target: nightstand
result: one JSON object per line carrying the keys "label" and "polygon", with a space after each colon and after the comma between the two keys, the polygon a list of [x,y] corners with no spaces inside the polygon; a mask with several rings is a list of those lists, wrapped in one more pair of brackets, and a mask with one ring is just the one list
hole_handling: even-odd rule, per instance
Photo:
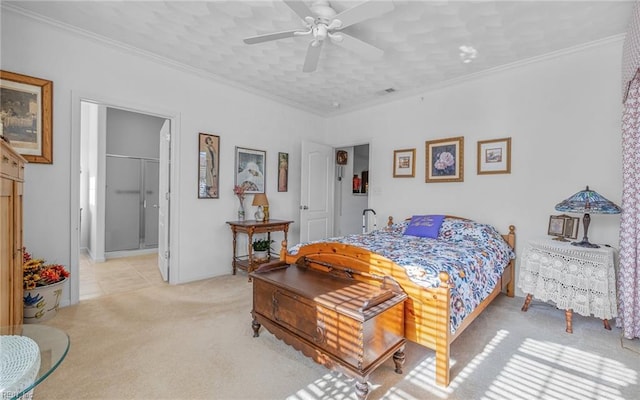
{"label": "nightstand", "polygon": [[572,245],[568,242],[561,242],[548,239],[530,241],[523,250],[520,261],[518,286],[528,295],[521,310],[526,312],[533,297],[539,300],[553,302],[559,308],[565,310],[566,322],[566,332],[572,333],[572,312],[587,316],[593,316],[603,320],[605,329],[611,330],[609,319],[617,317],[616,278],[616,250],[610,247],[586,248]]}
{"label": "nightstand", "polygon": [[[257,221],[253,220],[231,221],[226,222],[231,226],[233,237],[233,248],[232,271],[234,276],[238,269],[246,270],[248,274],[259,267],[260,263],[254,259],[252,248],[253,234],[267,233],[267,240],[271,241],[271,232],[283,231],[285,241],[287,240],[287,236],[289,225],[294,221],[270,219],[267,221]],[[248,240],[248,247],[246,255],[237,255],[237,233],[247,234]],[[268,252],[267,261],[271,259],[271,252]],[[251,281],[250,275],[248,280]]]}

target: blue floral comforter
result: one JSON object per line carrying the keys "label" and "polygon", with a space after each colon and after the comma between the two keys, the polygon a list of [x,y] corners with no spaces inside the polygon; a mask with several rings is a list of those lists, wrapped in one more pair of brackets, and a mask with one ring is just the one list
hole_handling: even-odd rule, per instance
{"label": "blue floral comforter", "polygon": [[[396,224],[388,228],[367,233],[326,239],[322,242],[337,242],[361,247],[390,259],[400,266],[405,268],[411,280],[424,287],[437,287],[439,283],[438,273],[443,270],[449,274],[451,288],[451,333],[455,332],[465,317],[473,311],[491,292],[496,285],[503,271],[515,254],[499,233],[492,226],[471,221],[449,218],[445,218],[440,228],[437,239],[403,235],[407,223]],[[303,243],[290,249],[290,254],[296,254]]]}

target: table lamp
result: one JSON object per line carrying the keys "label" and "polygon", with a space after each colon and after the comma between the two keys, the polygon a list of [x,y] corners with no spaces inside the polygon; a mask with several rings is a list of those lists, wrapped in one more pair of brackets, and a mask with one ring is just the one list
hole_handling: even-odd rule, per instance
{"label": "table lamp", "polygon": [[260,222],[268,221],[269,217],[268,209],[269,203],[266,194],[262,193],[254,194],[252,205],[258,207],[258,211],[256,211],[255,216],[256,221],[262,221]]}
{"label": "table lamp", "polygon": [[584,235],[582,241],[578,242],[572,242],[572,245],[593,248],[599,248],[599,245],[590,243],[587,236],[588,229],[590,222],[590,214],[620,214],[621,208],[598,193],[592,190],[591,191],[587,185],[586,189],[575,194],[555,206],[555,210],[563,212],[580,213],[584,213],[583,222]]}

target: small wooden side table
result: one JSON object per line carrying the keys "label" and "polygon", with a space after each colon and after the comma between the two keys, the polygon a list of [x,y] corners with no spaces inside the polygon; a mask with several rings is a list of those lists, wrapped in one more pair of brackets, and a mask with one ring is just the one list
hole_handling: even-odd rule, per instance
{"label": "small wooden side table", "polygon": [[[270,219],[267,221],[246,220],[238,221],[227,221],[231,228],[233,236],[233,257],[232,261],[233,275],[235,275],[238,269],[245,270],[248,274],[257,269],[260,264],[254,260],[252,244],[254,234],[263,233],[267,233],[267,240],[271,241],[271,232],[283,231],[284,235],[284,239],[286,242],[289,225],[294,221]],[[242,233],[248,235],[248,247],[246,255],[237,255],[237,234]],[[266,262],[268,262],[272,255],[270,251]],[[251,281],[250,275],[248,280]]]}
{"label": "small wooden side table", "polygon": [[615,249],[610,247],[590,248],[575,246],[569,243],[545,239],[529,242],[521,255],[518,286],[527,294],[522,310],[526,312],[533,297],[543,301],[551,301],[559,308],[565,310],[566,324],[566,333],[572,333],[572,316],[573,312],[586,316],[594,316],[603,320],[605,329],[611,330],[609,320],[617,316],[617,307],[615,267],[616,253]]}

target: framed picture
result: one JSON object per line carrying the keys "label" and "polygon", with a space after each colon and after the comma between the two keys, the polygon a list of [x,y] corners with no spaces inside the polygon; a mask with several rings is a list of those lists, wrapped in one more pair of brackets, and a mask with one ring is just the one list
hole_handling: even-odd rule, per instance
{"label": "framed picture", "polygon": [[343,150],[338,150],[336,153],[336,163],[339,165],[346,165],[348,161],[348,155],[347,151]]}
{"label": "framed picture", "polygon": [[415,177],[415,160],[416,148],[412,149],[394,150],[394,158],[393,177]]}
{"label": "framed picture", "polygon": [[242,186],[247,194],[256,193],[265,193],[266,159],[266,153],[265,151],[236,147],[235,162],[235,185]]}
{"label": "framed picture", "polygon": [[198,198],[219,198],[219,160],[220,140],[219,136],[205,133],[199,133],[199,159],[198,169],[199,173],[198,182]]}
{"label": "framed picture", "polygon": [[52,81],[42,79],[5,71],[0,71],[0,134],[10,141],[11,146],[29,162],[49,164],[53,163],[52,156],[52,103],[53,85]]}
{"label": "framed picture", "polygon": [[288,153],[278,152],[278,192],[288,192],[288,160],[289,156]]}
{"label": "framed picture", "polygon": [[564,216],[550,216],[549,220],[548,231],[548,235],[552,236],[563,237],[564,235],[564,230],[565,220]]}
{"label": "framed picture", "polygon": [[426,182],[463,182],[464,164],[463,160],[464,150],[464,136],[448,138],[430,141],[426,141]]}
{"label": "framed picture", "polygon": [[550,216],[548,230],[548,235],[555,236],[554,240],[566,241],[566,238],[575,239],[577,238],[577,236],[579,225],[579,218],[566,215],[554,215]]}
{"label": "framed picture", "polygon": [[503,138],[499,139],[482,141],[478,141],[477,146],[477,174],[509,174],[511,166],[511,138]]}
{"label": "framed picture", "polygon": [[564,231],[564,237],[572,239],[577,239],[578,233],[579,223],[580,219],[576,217],[572,217],[566,216]]}

